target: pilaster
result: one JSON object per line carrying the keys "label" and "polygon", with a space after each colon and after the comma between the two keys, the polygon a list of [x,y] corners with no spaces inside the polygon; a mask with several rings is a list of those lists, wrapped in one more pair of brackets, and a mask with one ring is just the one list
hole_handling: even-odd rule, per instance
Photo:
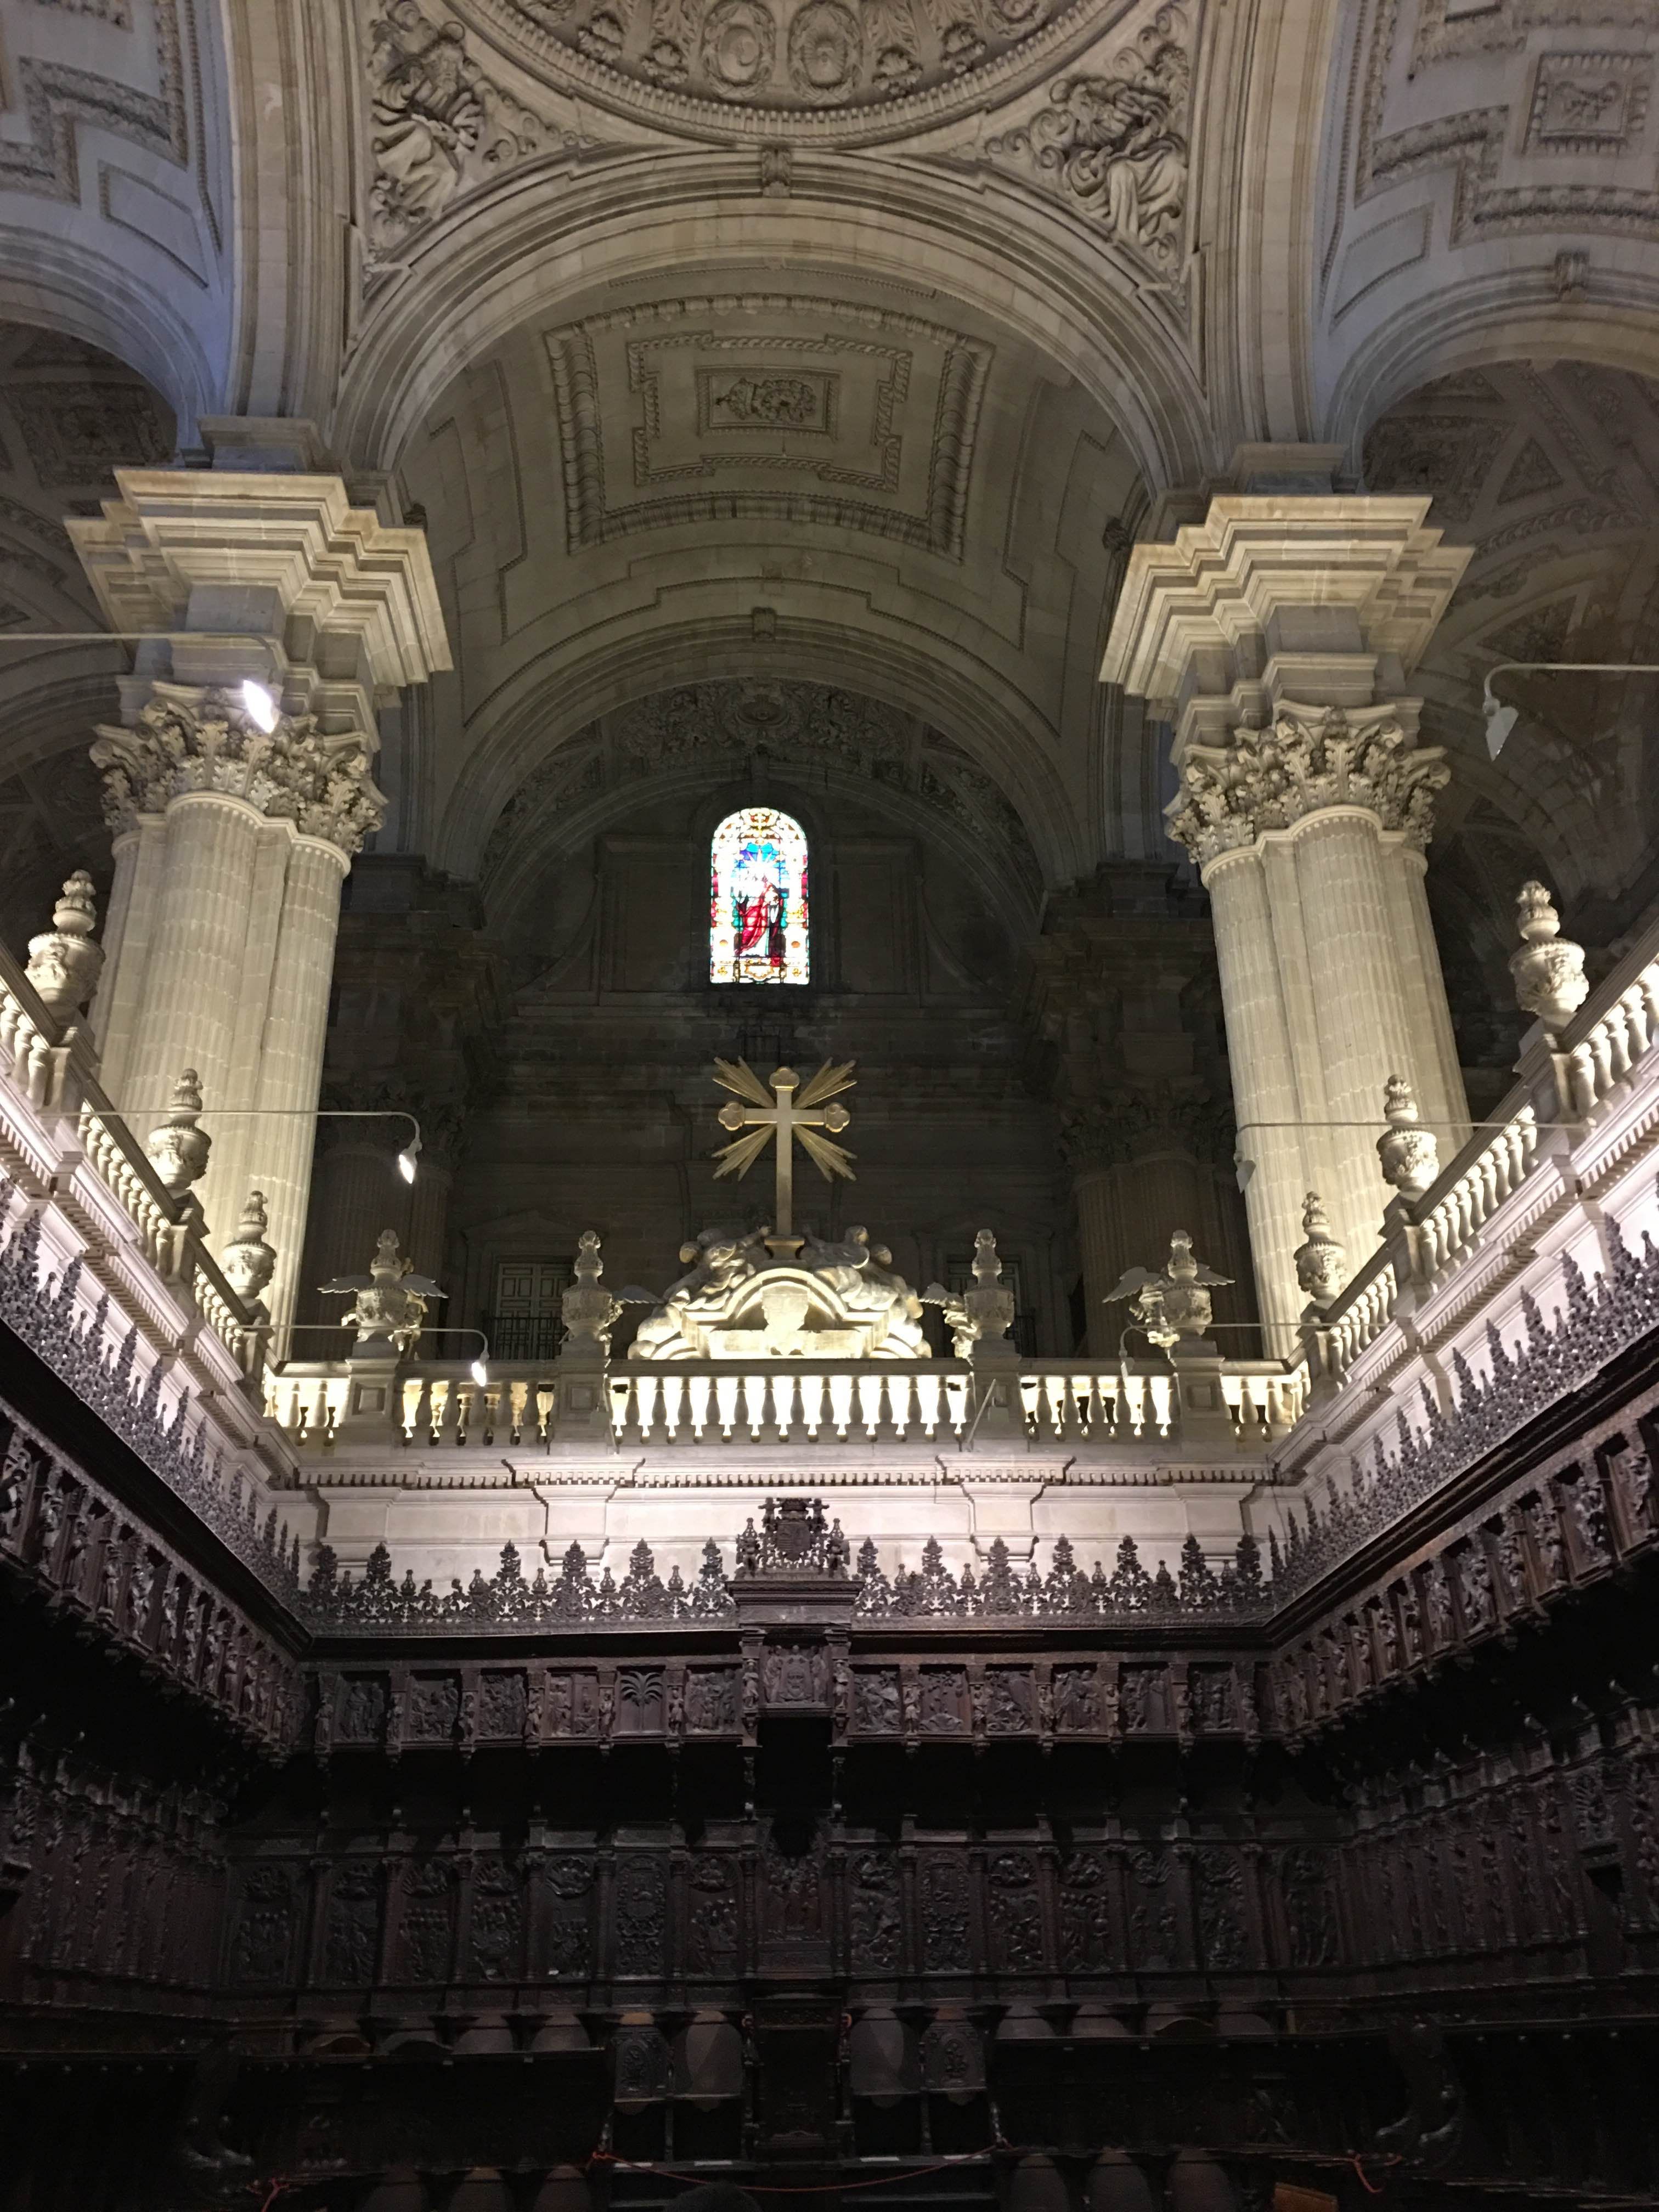
{"label": "pilaster", "polygon": [[1102,675],[1148,697],[1175,728],[1173,757],[1182,787],[1169,810],[1170,836],[1189,852],[1211,896],[1246,1197],[1263,1320],[1272,1351],[1290,1354],[1303,1302],[1293,1261],[1304,1193],[1321,1191],[1352,1267],[1376,1249],[1385,1194],[1373,1147],[1387,1079],[1405,1076],[1448,1150],[1462,1140],[1468,1111],[1422,881],[1434,796],[1449,775],[1437,749],[1418,744],[1419,703],[1406,685],[1470,556],[1424,526],[1427,499],[1230,494],[1212,499],[1206,519],[1132,552]]}

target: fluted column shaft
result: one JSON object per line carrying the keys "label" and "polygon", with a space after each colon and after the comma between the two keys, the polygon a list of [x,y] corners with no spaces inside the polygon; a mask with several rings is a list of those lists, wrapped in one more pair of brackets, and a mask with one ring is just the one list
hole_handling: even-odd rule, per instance
{"label": "fluted column shaft", "polygon": [[[204,1202],[215,1225],[232,1223],[246,1188],[255,1185],[267,1194],[268,1239],[290,1262],[274,1279],[268,1298],[278,1334],[295,1314],[315,1140],[315,1123],[306,1115],[319,1100],[341,889],[349,860],[340,848],[314,838],[295,837],[285,857],[266,988],[240,1041],[242,1047],[225,1102],[265,1110],[259,1119],[227,1119],[222,1125],[223,1156],[216,1158],[204,1182]],[[380,1173],[389,1178],[398,1143],[396,1123],[379,1128]],[[269,893],[256,888],[255,911],[269,908]]]}
{"label": "fluted column shaft", "polygon": [[[151,933],[137,992],[127,993],[125,972],[137,964],[124,952],[118,959],[117,1001],[131,1011],[134,1031],[126,1073],[115,1097],[141,1121],[166,1101],[182,1067],[193,1066],[200,1074],[204,1097],[224,1104],[231,1072],[249,931],[247,891],[264,822],[258,808],[234,797],[203,792],[178,798],[167,807]],[[210,1228],[230,1227],[209,1215]]]}
{"label": "fluted column shaft", "polygon": [[1291,1351],[1303,1304],[1293,1260],[1305,1193],[1320,1191],[1352,1273],[1376,1249],[1389,1193],[1375,1152],[1385,1082],[1395,1073],[1413,1081],[1425,1120],[1453,1145],[1461,1140],[1467,1110],[1422,890],[1423,857],[1364,809],[1343,807],[1309,815],[1291,828],[1211,860],[1202,875],[1211,894],[1233,1078],[1240,1158],[1249,1170],[1245,1194],[1264,1322],[1273,1351]]}

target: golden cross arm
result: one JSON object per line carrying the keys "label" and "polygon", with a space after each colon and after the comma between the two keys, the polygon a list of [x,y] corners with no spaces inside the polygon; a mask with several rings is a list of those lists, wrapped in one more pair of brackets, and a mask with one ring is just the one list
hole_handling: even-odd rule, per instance
{"label": "golden cross arm", "polygon": [[717,1153],[716,1177],[744,1175],[772,1139],[775,1138],[776,1202],[774,1231],[783,1237],[793,1233],[793,1145],[798,1140],[827,1182],[836,1175],[853,1180],[852,1154],[831,1139],[849,1126],[849,1116],[836,1095],[854,1085],[854,1064],[826,1062],[803,1086],[794,1070],[781,1066],[764,1085],[745,1061],[715,1060],[715,1080],[734,1096],[719,1110],[720,1126],[734,1133],[734,1141]]}

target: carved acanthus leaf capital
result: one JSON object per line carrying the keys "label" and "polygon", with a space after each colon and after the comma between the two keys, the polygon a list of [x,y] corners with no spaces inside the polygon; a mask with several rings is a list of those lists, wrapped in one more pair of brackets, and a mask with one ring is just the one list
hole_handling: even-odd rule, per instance
{"label": "carved acanthus leaf capital", "polygon": [[1237,728],[1226,746],[1192,745],[1181,765],[1182,791],[1167,809],[1170,833],[1200,868],[1224,853],[1251,847],[1264,832],[1287,828],[1328,808],[1359,806],[1375,814],[1382,830],[1401,833],[1415,849],[1425,848],[1432,832],[1432,799],[1450,777],[1440,748],[1419,746],[1387,708],[1350,714],[1339,708],[1304,709],[1286,706],[1267,731]]}
{"label": "carved acanthus leaf capital", "polygon": [[273,819],[291,819],[302,834],[331,842],[350,858],[383,817],[386,802],[372,779],[370,750],[359,732],[331,737],[318,732],[314,717],[280,715],[273,730],[263,731],[234,693],[160,683],[132,727],[101,726],[90,757],[104,775],[106,821],[116,836],[134,827],[138,816],[162,814],[173,799],[193,793],[216,792],[242,799]]}

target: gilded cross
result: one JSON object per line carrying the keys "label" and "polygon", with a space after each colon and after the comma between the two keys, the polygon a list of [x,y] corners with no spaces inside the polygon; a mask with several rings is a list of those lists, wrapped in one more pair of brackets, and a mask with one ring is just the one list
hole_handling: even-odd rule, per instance
{"label": "gilded cross", "polygon": [[716,1177],[745,1174],[772,1137],[776,1137],[774,1239],[792,1237],[793,1144],[798,1140],[828,1182],[836,1174],[854,1180],[851,1153],[817,1132],[825,1129],[837,1135],[849,1125],[846,1109],[835,1101],[836,1094],[854,1085],[853,1063],[826,1063],[801,1087],[799,1073],[786,1066],[774,1071],[768,1089],[744,1061],[715,1061],[716,1082],[736,1095],[720,1109],[719,1121],[728,1132],[745,1132],[717,1154]]}

